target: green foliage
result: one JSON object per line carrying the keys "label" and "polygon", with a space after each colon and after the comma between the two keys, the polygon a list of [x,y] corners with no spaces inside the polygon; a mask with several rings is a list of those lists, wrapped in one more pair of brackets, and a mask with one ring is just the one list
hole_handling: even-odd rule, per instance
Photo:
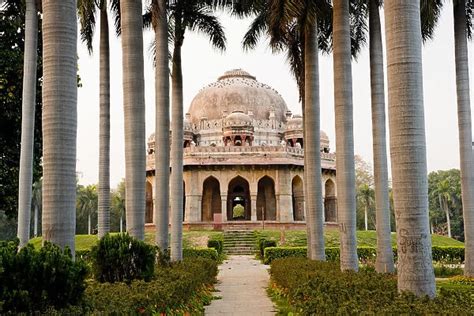
{"label": "green foliage", "polygon": [[129,282],[135,279],[142,279],[146,281],[150,280],[153,275],[156,251],[154,247],[132,237],[127,234],[118,234],[114,235],[108,234],[101,239],[97,245],[92,248],[91,257],[93,260],[93,271],[96,279],[100,282]]}
{"label": "green foliage", "polygon": [[[0,124],[0,146],[1,150],[0,159],[0,211],[10,218],[17,216],[18,186],[18,179],[20,156],[21,124],[22,109],[23,69],[24,42],[25,36],[25,6],[24,1],[9,1],[8,6],[3,6],[0,10]],[[42,173],[41,163],[42,149],[42,126],[41,122],[42,112],[41,82],[42,74],[42,56],[41,23],[39,23],[38,32],[36,95],[34,142],[33,175],[33,181],[39,180]]]}
{"label": "green foliage", "polygon": [[[264,249],[264,264],[270,264],[273,260],[288,257],[307,257],[307,247],[269,247]],[[449,247],[433,246],[432,251],[433,261],[445,263],[460,263],[464,262],[464,247]],[[357,249],[358,257],[361,263],[373,262],[375,261],[377,252],[375,247],[358,247]],[[339,247],[325,247],[326,259],[329,261],[338,261],[340,257],[340,252]],[[396,260],[397,252],[396,248],[393,248],[394,256]]]}
{"label": "green foliage", "polygon": [[262,238],[260,238],[256,241],[258,242],[258,246],[260,257],[260,258],[264,258],[264,252],[265,248],[271,247],[275,247],[277,246],[277,242],[274,240],[269,240]]}
{"label": "green foliage", "polygon": [[141,280],[134,280],[130,284],[122,283],[103,283],[93,282],[88,285],[86,292],[86,297],[94,313],[119,314],[134,314],[143,313],[147,314],[164,313],[173,315],[186,313],[203,314],[203,304],[209,303],[212,296],[208,288],[215,282],[217,273],[217,263],[212,260],[200,258],[185,259],[179,263],[174,263],[168,267],[157,267],[155,276],[148,282]]}
{"label": "green foliage", "polygon": [[221,255],[223,251],[223,240],[221,239],[209,239],[207,243],[207,247],[215,249],[219,255]]}
{"label": "green foliage", "polygon": [[183,249],[183,258],[203,258],[210,259],[216,261],[220,260],[219,259],[219,255],[216,249],[212,248],[187,248]]}
{"label": "green foliage", "polygon": [[463,273],[463,269],[459,266],[452,267],[445,264],[438,264],[434,265],[434,273],[437,278],[444,278],[456,276],[464,274]]}
{"label": "green foliage", "polygon": [[471,314],[473,310],[471,296],[466,293],[441,289],[436,298],[431,300],[426,297],[418,298],[411,294],[405,293],[399,295],[397,289],[396,276],[388,274],[379,274],[369,270],[362,270],[357,273],[351,271],[341,272],[338,264],[334,262],[322,262],[312,261],[302,258],[287,258],[273,261],[270,271],[274,288],[278,289],[278,293],[287,299],[292,306],[302,315],[323,315],[372,314],[407,314],[411,315],[438,314],[441,310],[457,315]]}
{"label": "green foliage", "polygon": [[[76,189],[76,208],[77,212],[76,225],[76,232],[79,234],[93,234],[96,230],[97,217],[98,205],[98,194],[96,185],[87,185],[89,186],[78,185]],[[91,221],[91,231],[89,232],[88,228],[88,224],[89,218]]]}
{"label": "green foliage", "polygon": [[22,312],[31,313],[44,311],[49,308],[61,309],[72,305],[76,305],[81,303],[85,287],[84,281],[87,271],[85,264],[81,260],[73,261],[69,250],[62,251],[59,247],[47,242],[40,250],[35,250],[31,244],[18,251],[18,241],[14,242],[0,242],[0,313],[10,312],[15,313]]}

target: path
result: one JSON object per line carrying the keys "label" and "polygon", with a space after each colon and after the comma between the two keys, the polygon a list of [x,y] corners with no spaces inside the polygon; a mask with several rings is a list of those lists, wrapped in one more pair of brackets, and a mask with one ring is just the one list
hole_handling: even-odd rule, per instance
{"label": "path", "polygon": [[273,304],[266,294],[266,288],[268,287],[269,277],[267,270],[268,267],[262,264],[251,256],[239,255],[241,256],[231,256],[219,267],[218,282],[217,287],[218,292],[215,292],[215,296],[220,296],[221,298],[212,301],[211,305],[206,307],[205,315],[275,315]]}

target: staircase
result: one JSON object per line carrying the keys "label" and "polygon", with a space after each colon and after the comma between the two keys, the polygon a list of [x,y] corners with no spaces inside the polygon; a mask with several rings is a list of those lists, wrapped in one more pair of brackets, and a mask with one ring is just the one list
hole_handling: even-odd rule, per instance
{"label": "staircase", "polygon": [[223,250],[226,254],[231,255],[251,255],[255,254],[255,236],[253,231],[243,230],[228,230],[224,232]]}

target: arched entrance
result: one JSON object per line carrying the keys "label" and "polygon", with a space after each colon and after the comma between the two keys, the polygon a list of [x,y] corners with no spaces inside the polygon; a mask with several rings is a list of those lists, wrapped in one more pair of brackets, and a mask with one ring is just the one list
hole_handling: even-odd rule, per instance
{"label": "arched entrance", "polygon": [[251,216],[251,204],[250,195],[249,184],[247,180],[239,176],[238,176],[231,180],[228,186],[227,209],[227,220],[250,220]]}
{"label": "arched entrance", "polygon": [[269,176],[265,176],[258,181],[257,205],[257,220],[276,220],[276,206],[275,187],[274,182]]}
{"label": "arched entrance", "polygon": [[146,184],[146,208],[145,219],[145,223],[153,223],[153,191],[151,183],[147,181]]}
{"label": "arched entrance", "polygon": [[330,179],[326,181],[325,186],[325,196],[324,200],[325,214],[325,221],[328,222],[337,222],[337,202],[335,192],[335,186],[334,182]]}
{"label": "arched entrance", "polygon": [[303,182],[300,176],[295,176],[292,181],[292,195],[293,213],[294,221],[303,221],[305,220],[304,213],[304,191]]}
{"label": "arched entrance", "polygon": [[211,176],[204,181],[203,186],[202,199],[201,206],[202,214],[201,220],[205,222],[214,221],[214,214],[221,213],[221,202],[220,185],[218,180],[215,177]]}

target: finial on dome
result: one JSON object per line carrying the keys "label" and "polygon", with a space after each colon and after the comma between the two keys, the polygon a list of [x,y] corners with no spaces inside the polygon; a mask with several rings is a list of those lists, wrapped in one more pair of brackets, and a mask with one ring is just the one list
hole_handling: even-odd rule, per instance
{"label": "finial on dome", "polygon": [[225,72],[222,76],[218,77],[218,81],[225,79],[238,77],[247,78],[251,79],[256,80],[256,77],[251,75],[247,72],[239,68],[240,69],[233,69]]}

